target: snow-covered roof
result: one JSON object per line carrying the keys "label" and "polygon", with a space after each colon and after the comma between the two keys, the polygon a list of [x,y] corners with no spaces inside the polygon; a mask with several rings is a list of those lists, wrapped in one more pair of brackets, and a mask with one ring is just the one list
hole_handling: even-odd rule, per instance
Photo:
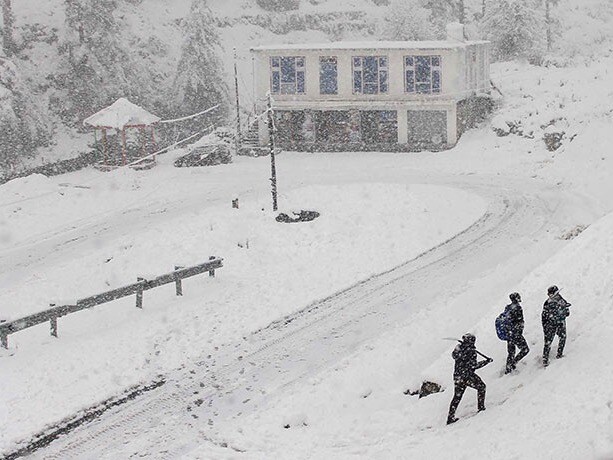
{"label": "snow-covered roof", "polygon": [[94,127],[101,127],[116,129],[122,129],[127,127],[142,126],[148,126],[158,122],[162,119],[131,102],[125,98],[120,98],[110,106],[100,111],[84,120],[83,124]]}
{"label": "snow-covered roof", "polygon": [[280,44],[252,47],[250,51],[314,50],[356,50],[379,49],[451,49],[464,48],[470,45],[487,44],[487,41],[442,41],[393,41],[337,42],[333,42],[314,44]]}

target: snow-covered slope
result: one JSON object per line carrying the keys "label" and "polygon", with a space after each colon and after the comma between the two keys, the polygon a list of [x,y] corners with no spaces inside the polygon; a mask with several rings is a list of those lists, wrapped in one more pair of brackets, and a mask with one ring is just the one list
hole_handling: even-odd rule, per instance
{"label": "snow-covered slope", "polygon": [[[0,350],[0,453],[12,449],[16,441],[122,389],[201,358],[267,324],[378,271],[385,270],[467,226],[483,212],[482,201],[467,191],[473,178],[500,188],[543,190],[542,201],[553,206],[563,199],[568,206],[549,210],[556,222],[547,234],[528,234],[511,248],[501,241],[492,272],[468,279],[451,290],[424,282],[422,290],[445,294],[406,324],[400,321],[381,338],[369,340],[355,353],[268,396],[259,410],[215,429],[218,438],[247,452],[241,454],[203,441],[185,446],[185,458],[516,458],[613,459],[613,361],[610,356],[613,252],[613,204],[612,115],[613,61],[606,55],[610,46],[610,1],[560,1],[574,26],[563,31],[570,43],[563,68],[532,67],[521,63],[495,64],[492,77],[504,95],[495,125],[515,126],[514,133],[498,138],[488,124],[465,135],[456,149],[440,154],[281,155],[278,162],[282,206],[316,206],[323,216],[309,227],[280,227],[270,221],[268,181],[268,159],[240,159],[233,165],[210,169],[175,170],[168,161],[150,172],[118,171],[109,175],[90,170],[55,178],[31,177],[0,186],[1,318],[11,318],[43,307],[50,301],[77,297],[131,280],[143,273],[161,273],[176,263],[198,262],[213,253],[227,259],[217,279],[186,282],[184,299],[176,300],[168,289],[146,295],[144,312],[134,311],[132,299],[61,320],[59,341],[48,337],[44,326],[10,337],[11,351]],[[451,343],[440,338],[475,331],[479,347],[496,361],[480,372],[488,385],[488,411],[445,428],[451,381]],[[242,15],[259,15],[252,2],[214,2],[210,5],[224,14],[229,24],[220,30],[227,51],[237,45],[244,80],[250,65],[245,49],[254,42],[324,40],[324,31],[277,35]],[[546,288],[555,282],[572,304],[566,357],[543,370],[538,359],[542,343],[538,317]],[[530,353],[516,375],[500,377],[506,346],[495,338],[492,321],[515,289],[523,294]],[[174,23],[184,15],[189,3],[147,0],[124,5],[125,19],[144,41],[151,36],[167,37],[170,57],[179,37]],[[62,25],[58,4],[25,0],[14,5],[53,27]],[[404,389],[416,387],[425,376],[442,382],[446,391],[422,400],[403,395]],[[336,8],[368,7],[368,0],[304,2],[305,12],[333,13]],[[32,79],[42,77],[54,53],[43,43],[34,46],[43,64],[32,67]],[[542,137],[553,129],[564,132],[561,149],[547,152]],[[457,415],[472,415],[474,395],[469,389]],[[543,216],[529,213],[515,223],[520,230]],[[587,224],[589,228],[572,240],[563,239]],[[230,201],[239,196],[241,210],[230,209]],[[552,259],[541,260],[558,249]]]}

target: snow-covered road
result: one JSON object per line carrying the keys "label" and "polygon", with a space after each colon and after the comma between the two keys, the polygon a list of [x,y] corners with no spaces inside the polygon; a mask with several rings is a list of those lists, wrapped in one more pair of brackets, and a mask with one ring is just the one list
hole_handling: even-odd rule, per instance
{"label": "snow-covered road", "polygon": [[[252,335],[219,349],[216,353],[165,377],[165,384],[105,413],[94,421],[83,425],[35,453],[34,458],[129,458],[132,454],[152,458],[177,458],[183,455],[207,457],[206,445],[213,449],[227,446],[241,451],[226,440],[226,430],[231,430],[238,418],[254,412],[265,401],[294,382],[314,376],[319,369],[329,367],[355,352],[368,341],[378,338],[397,327],[409,324],[416,330],[445,318],[450,313],[444,299],[504,281],[510,284],[554,252],[562,244],[556,237],[572,223],[582,207],[578,200],[538,182],[514,187],[511,183],[501,188],[496,177],[432,175],[427,179],[478,194],[488,201],[488,210],[483,217],[457,236],[412,260],[314,304]],[[457,326],[473,324],[479,317],[479,308],[463,312]],[[431,357],[437,357],[444,345],[435,345]]]}

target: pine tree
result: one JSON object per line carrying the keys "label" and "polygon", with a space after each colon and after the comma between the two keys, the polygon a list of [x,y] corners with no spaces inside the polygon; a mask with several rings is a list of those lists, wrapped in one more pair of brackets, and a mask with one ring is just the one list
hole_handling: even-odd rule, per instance
{"label": "pine tree", "polygon": [[438,38],[445,38],[445,28],[448,23],[455,22],[459,22],[466,23],[462,18],[464,14],[463,2],[461,3],[456,0],[424,0],[423,3],[424,7],[431,11],[432,19]]}
{"label": "pine tree", "polygon": [[122,96],[138,99],[139,77],[127,52],[122,45],[120,29],[114,17],[117,4],[116,0],[65,0],[66,24],[66,34],[59,49],[65,61],[64,66],[66,70],[57,80],[59,90],[67,92],[62,102],[62,113],[67,120],[77,123],[105,105]]}
{"label": "pine tree", "polygon": [[193,0],[188,18],[185,25],[185,38],[173,86],[174,100],[177,114],[184,115],[201,111],[217,104],[221,104],[221,113],[227,112],[228,91],[225,81],[222,64],[218,56],[221,51],[220,42],[216,30],[214,19],[205,0]]}
{"label": "pine tree", "polygon": [[393,40],[426,40],[436,38],[438,30],[433,24],[431,11],[424,7],[424,0],[396,0],[390,5],[384,21],[385,26],[383,34],[386,39]]}
{"label": "pine tree", "polygon": [[527,58],[534,63],[539,61],[544,51],[544,37],[545,21],[538,0],[494,0],[488,4],[481,26],[484,37],[492,42],[494,57],[499,60],[506,60],[521,57]]}
{"label": "pine tree", "polygon": [[19,69],[10,61],[0,57],[0,169],[7,170],[13,170],[21,158],[31,156],[39,146],[46,145],[52,132],[52,128],[45,115],[20,76]]}
{"label": "pine tree", "polygon": [[6,56],[11,56],[14,50],[13,35],[13,15],[12,11],[11,0],[2,0],[3,22],[3,46]]}

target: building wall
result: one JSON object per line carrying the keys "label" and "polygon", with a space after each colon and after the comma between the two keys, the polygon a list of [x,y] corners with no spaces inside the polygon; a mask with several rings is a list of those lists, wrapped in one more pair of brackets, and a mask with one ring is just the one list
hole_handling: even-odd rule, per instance
{"label": "building wall", "polygon": [[[457,143],[457,103],[478,93],[488,92],[489,84],[489,58],[486,44],[474,44],[453,48],[432,49],[330,50],[254,50],[256,96],[260,101],[264,100],[271,87],[270,56],[305,56],[305,94],[273,94],[274,106],[276,110],[392,110],[397,111],[398,127],[398,144],[406,144],[411,135],[407,130],[409,110],[441,110],[447,113],[446,134],[447,147]],[[404,56],[435,55],[441,56],[441,94],[424,94],[406,93],[404,85]],[[352,60],[353,56],[386,56],[388,60],[388,92],[383,94],[354,94]],[[337,57],[337,76],[338,91],[335,95],[320,94],[319,69],[319,57]],[[260,140],[261,144],[269,142],[266,123],[260,123]],[[264,110],[266,104],[261,102],[259,110]]]}

